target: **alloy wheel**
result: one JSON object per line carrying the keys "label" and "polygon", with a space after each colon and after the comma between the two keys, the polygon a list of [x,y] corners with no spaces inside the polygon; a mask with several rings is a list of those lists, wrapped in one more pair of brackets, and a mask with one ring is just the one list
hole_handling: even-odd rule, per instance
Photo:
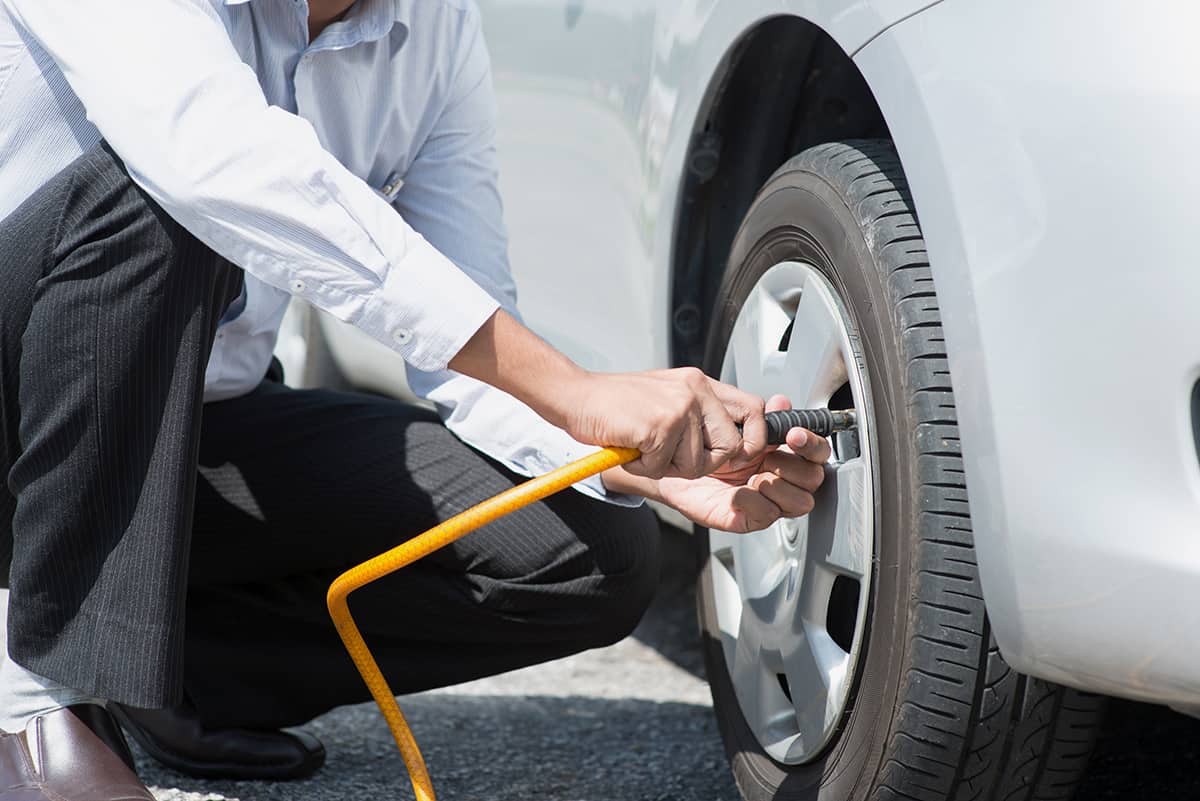
{"label": "alloy wheel", "polygon": [[867,377],[847,324],[847,314],[832,285],[813,265],[786,261],[770,268],[758,281],[739,312],[725,354],[720,379],[763,397],[783,393],[797,408],[852,405],[861,413],[859,430],[833,437],[834,452],[812,514],[803,518],[781,520],[762,532],[744,535],[710,530],[713,592],[724,656],[743,715],[768,756],[790,766],[814,760],[833,739],[850,703],[859,653],[864,640],[874,546],[874,485],[872,473],[871,422]]}

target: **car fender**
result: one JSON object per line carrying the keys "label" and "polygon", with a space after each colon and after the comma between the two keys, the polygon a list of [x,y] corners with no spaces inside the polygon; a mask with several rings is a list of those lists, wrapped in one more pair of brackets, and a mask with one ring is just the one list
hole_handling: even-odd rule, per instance
{"label": "car fender", "polygon": [[1200,139],[1200,94],[1191,79],[1200,64],[1188,32],[1200,21],[1196,8],[1155,14],[1117,2],[1021,4],[948,1],[892,27],[854,55],[879,103],[905,167],[929,251],[947,338],[982,583],[996,638],[1006,659],[1022,672],[1092,690],[1182,705],[1200,699],[1200,543],[1200,475],[1191,405],[1200,366],[1195,324],[1200,278],[1194,259],[1194,199],[1200,192],[1193,144]]}

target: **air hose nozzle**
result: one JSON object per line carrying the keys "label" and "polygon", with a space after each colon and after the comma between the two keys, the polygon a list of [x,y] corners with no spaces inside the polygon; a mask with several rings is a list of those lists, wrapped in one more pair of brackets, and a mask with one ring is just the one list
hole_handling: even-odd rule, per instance
{"label": "air hose nozzle", "polygon": [[788,430],[798,427],[804,428],[822,437],[827,437],[836,432],[850,430],[857,427],[857,412],[853,409],[833,411],[826,409],[790,409],[765,413],[768,432],[768,444],[773,445],[784,444]]}

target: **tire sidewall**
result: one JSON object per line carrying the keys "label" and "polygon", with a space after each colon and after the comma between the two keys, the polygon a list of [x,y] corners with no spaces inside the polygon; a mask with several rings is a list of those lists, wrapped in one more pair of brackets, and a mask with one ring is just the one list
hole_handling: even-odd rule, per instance
{"label": "tire sidewall", "polygon": [[882,764],[907,659],[913,561],[918,523],[914,499],[919,489],[914,432],[916,426],[908,407],[904,364],[889,292],[863,230],[842,195],[821,177],[804,169],[784,169],[770,180],[751,207],[736,238],[721,287],[706,350],[705,369],[717,375],[738,312],[756,283],[771,266],[791,260],[814,265],[831,283],[848,313],[848,330],[855,353],[869,378],[866,387],[874,423],[875,529],[874,562],[864,638],[848,707],[840,731],[821,757],[804,766],[783,766],[766,756],[741,713],[731,683],[715,623],[715,608],[711,590],[707,532],[701,531],[698,544],[704,564],[699,585],[706,663],[722,734],[738,785],[747,799],[867,798]]}

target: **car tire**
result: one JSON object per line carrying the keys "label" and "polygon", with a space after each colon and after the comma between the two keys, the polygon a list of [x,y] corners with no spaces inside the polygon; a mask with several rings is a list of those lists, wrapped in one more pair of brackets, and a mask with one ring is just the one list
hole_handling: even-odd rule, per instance
{"label": "car tire", "polygon": [[860,646],[855,648],[853,682],[834,731],[819,751],[797,764],[786,764],[769,755],[739,705],[717,617],[713,556],[706,530],[697,537],[703,565],[698,583],[698,602],[708,676],[720,730],[738,787],[746,800],[787,799],[965,801],[1045,801],[1070,798],[1082,775],[1097,734],[1105,699],[1019,675],[1004,662],[992,635],[980,587],[954,401],[939,309],[922,236],[898,157],[889,141],[825,143],[792,158],[767,181],[742,221],[721,283],[707,343],[706,371],[719,375],[739,311],[766,271],[782,262],[804,263],[819,271],[845,308],[849,340],[869,382],[866,404],[873,410],[873,553]]}

